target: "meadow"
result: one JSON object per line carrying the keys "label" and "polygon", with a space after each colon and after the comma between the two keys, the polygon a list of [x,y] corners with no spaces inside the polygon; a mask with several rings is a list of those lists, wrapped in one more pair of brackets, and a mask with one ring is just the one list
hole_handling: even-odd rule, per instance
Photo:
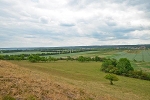
{"label": "meadow", "polygon": [[[19,66],[19,68],[26,68],[30,70],[30,71],[34,71],[38,73],[43,73],[52,80],[57,81],[55,82],[71,85],[80,89],[86,91],[91,94],[96,95],[94,99],[99,100],[146,100],[150,100],[150,81],[143,80],[126,77],[120,76],[116,76],[120,79],[116,83],[115,81],[113,86],[108,83],[110,82],[103,77],[108,73],[101,72],[100,70],[102,62],[96,62],[92,61],[86,62],[79,62],[75,60],[73,61],[59,60],[55,62],[46,62],[32,63],[26,60],[17,61],[13,60],[14,61],[9,61],[9,62]],[[89,57],[93,57],[98,56],[104,58],[114,58],[118,60],[121,58],[127,58],[131,61],[132,67],[136,70],[141,70],[145,72],[150,72],[150,50],[120,50],[114,49],[116,50],[110,49],[104,49],[100,50],[94,51],[89,51],[74,53],[61,54],[51,55],[46,55],[45,57],[51,56],[56,58],[65,57],[69,56],[73,58],[76,58],[80,56]],[[4,53],[1,55],[6,55],[6,54],[10,55],[27,54],[35,54],[44,53],[42,52],[37,51],[33,52],[22,52],[8,53]]]}
{"label": "meadow", "polygon": [[103,77],[107,74],[105,73],[100,71],[100,68],[102,63],[100,62],[81,62],[83,63],[76,61],[61,61],[46,63],[33,63],[26,61],[10,61],[11,63],[16,64],[21,67],[30,69],[31,70],[44,73],[52,77],[53,77],[53,79],[59,83],[62,83],[69,84],[82,89],[90,93],[95,95],[95,99],[100,100],[100,99],[107,100],[149,100],[150,98],[150,82],[148,81],[131,78],[121,76],[117,76],[119,79],[119,81],[115,82],[113,86],[108,83],[110,82]]}

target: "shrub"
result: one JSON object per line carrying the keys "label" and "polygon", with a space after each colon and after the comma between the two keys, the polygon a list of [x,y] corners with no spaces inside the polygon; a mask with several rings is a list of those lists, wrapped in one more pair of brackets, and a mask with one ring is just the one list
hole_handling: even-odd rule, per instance
{"label": "shrub", "polygon": [[120,79],[116,78],[118,77],[112,74],[108,74],[105,76],[106,77],[104,78],[109,80],[111,85],[113,85],[113,81],[118,81]]}

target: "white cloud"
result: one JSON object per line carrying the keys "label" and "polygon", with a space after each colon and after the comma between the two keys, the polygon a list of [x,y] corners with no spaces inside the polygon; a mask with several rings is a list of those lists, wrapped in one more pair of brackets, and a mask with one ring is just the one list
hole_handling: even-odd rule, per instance
{"label": "white cloud", "polygon": [[146,40],[150,40],[150,30],[136,30],[130,33],[128,33],[128,35],[130,38],[137,39]]}
{"label": "white cloud", "polygon": [[40,22],[44,24],[48,24],[49,22],[49,21],[48,17],[44,16],[41,16],[39,19]]}
{"label": "white cloud", "polygon": [[[23,46],[27,47],[28,46],[56,46],[79,45],[92,45],[115,44],[137,44],[150,43],[149,35],[150,31],[150,17],[149,8],[148,4],[150,4],[149,0],[145,0],[142,2],[139,0],[134,1],[126,0],[93,0],[50,0],[25,0],[27,1],[19,0],[21,1],[15,0],[1,0],[0,3],[0,46],[2,47]],[[27,42],[20,41],[22,40]]]}

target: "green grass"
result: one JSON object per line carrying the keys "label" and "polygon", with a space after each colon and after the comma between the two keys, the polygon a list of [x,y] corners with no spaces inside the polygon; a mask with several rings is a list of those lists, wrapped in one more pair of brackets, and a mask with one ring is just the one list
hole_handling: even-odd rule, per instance
{"label": "green grass", "polygon": [[150,53],[149,55],[150,50],[127,50],[129,51],[123,50],[125,51],[117,52],[117,53],[112,55],[111,58],[114,58],[119,60],[121,58],[126,58],[132,61],[135,59],[137,61],[141,61],[150,62]]}
{"label": "green grass", "polygon": [[2,100],[16,100],[16,99],[12,97],[7,95],[8,96],[4,96]]}
{"label": "green grass", "polygon": [[99,72],[100,70],[101,63],[90,62],[90,63],[88,62],[84,63],[80,63],[76,61],[60,61],[48,63],[31,63],[27,61],[22,61],[16,62],[18,61],[11,61],[14,62],[21,66],[32,69],[37,70],[38,70],[54,75],[60,75],[64,77],[70,78],[71,79],[73,78],[77,80],[84,80],[82,79],[87,80],[95,78],[93,79],[98,80],[100,80],[98,79],[102,77],[94,77],[100,74]]}
{"label": "green grass", "polygon": [[62,54],[52,55],[48,55],[46,56],[51,56],[57,58],[70,56],[71,57],[75,57],[75,58],[80,56],[84,56],[89,57],[94,56],[100,51],[87,51],[85,52],[74,53]]}
{"label": "green grass", "polygon": [[150,81],[141,80],[137,79],[120,76],[116,76],[120,79],[116,83],[115,81],[113,86],[109,85],[109,81],[104,78],[104,75],[105,77],[106,73],[100,71],[101,63],[99,62],[85,62],[83,63],[75,61],[60,61],[48,63],[31,63],[27,61],[11,61],[11,62],[23,67],[28,68],[34,71],[39,71],[49,75],[49,76],[54,77],[55,80],[57,80],[57,82],[63,82],[69,84],[75,85],[76,87],[81,88],[91,93],[94,93],[97,97],[98,100],[103,98],[100,97],[103,96],[105,97],[105,100],[109,99],[126,100],[149,100],[150,98]]}
{"label": "green grass", "polygon": [[[91,57],[99,56],[100,57],[108,57],[112,55],[113,54],[117,53],[119,51],[117,50],[100,50],[98,51],[88,51],[75,53],[61,54],[51,55],[47,55],[44,57],[51,56],[57,58],[70,56],[71,57],[75,57],[75,58],[80,56]],[[31,52],[32,51],[28,52],[21,52],[7,53],[1,53],[1,55],[12,55],[27,54],[37,54],[48,53],[52,53],[50,52],[45,52],[35,51]]]}
{"label": "green grass", "polygon": [[135,70],[143,70],[145,72],[150,72],[150,62],[131,62],[131,63]]}
{"label": "green grass", "polygon": [[50,56],[57,58],[71,56],[69,57],[74,57],[75,58],[80,56],[89,57],[93,57],[97,56],[102,57],[108,57],[117,52],[119,51],[117,50],[101,50],[97,51],[90,51],[75,53],[62,54],[52,55],[47,55]]}

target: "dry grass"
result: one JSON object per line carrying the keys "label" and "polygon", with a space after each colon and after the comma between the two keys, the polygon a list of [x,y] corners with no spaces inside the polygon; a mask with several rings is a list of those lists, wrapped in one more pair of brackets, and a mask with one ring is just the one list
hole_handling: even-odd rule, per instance
{"label": "dry grass", "polygon": [[41,72],[33,71],[32,70],[17,66],[17,65],[4,61],[0,61],[0,99],[5,96],[8,95],[20,100],[55,100],[82,100],[80,99],[89,100],[94,99],[94,96],[88,93],[81,89],[79,89],[71,85],[66,84],[62,83],[58,83],[56,82],[47,75]]}
{"label": "dry grass", "polygon": [[[100,62],[88,62],[82,63],[74,61],[60,61],[48,63],[31,63],[27,61],[11,61],[7,62],[3,61],[0,61],[0,85],[3,87],[0,87],[0,96],[9,95],[18,98],[30,100],[34,100],[34,98],[38,99],[55,100],[75,100],[73,99],[80,100],[87,100],[91,98],[91,99],[98,100],[150,100],[150,88],[149,81],[142,80],[131,78],[120,76],[118,76],[119,80],[118,82],[115,82],[115,85],[111,86],[108,80],[104,79],[104,75],[105,77],[106,73],[99,71],[101,64]],[[17,90],[15,94],[12,93],[13,90]],[[19,88],[11,88],[17,86]],[[5,82],[7,84],[5,84],[1,82]],[[5,86],[5,90],[1,89],[4,88]]]}

